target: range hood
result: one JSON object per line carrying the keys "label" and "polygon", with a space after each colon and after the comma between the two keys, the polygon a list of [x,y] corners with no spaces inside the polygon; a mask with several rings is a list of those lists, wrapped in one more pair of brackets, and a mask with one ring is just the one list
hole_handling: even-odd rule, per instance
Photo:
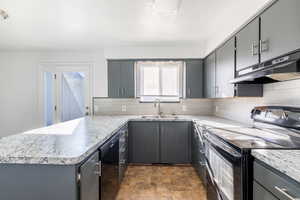
{"label": "range hood", "polygon": [[229,83],[235,84],[239,83],[240,84],[259,84],[276,82],[289,80],[300,79],[300,51],[298,51],[293,53],[262,63],[258,65],[245,68],[237,71],[237,77],[233,80]]}

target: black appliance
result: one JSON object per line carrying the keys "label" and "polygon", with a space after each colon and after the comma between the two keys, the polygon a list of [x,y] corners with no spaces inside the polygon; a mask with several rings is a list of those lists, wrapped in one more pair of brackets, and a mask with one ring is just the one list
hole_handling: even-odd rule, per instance
{"label": "black appliance", "polygon": [[101,178],[100,185],[101,189],[100,193],[101,197],[101,200],[111,200],[115,199],[117,193],[119,188],[119,134],[118,134],[114,136],[100,148],[101,158]]}
{"label": "black appliance", "polygon": [[253,127],[239,127],[211,128],[207,129],[204,133],[207,176],[207,192],[208,190],[207,199],[210,200],[220,199],[223,200],[252,200],[252,194],[253,190],[252,186],[253,172],[253,158],[251,155],[251,149],[300,149],[300,109],[292,107],[265,106],[267,107],[257,107],[253,109],[251,116],[254,121]]}
{"label": "black appliance", "polygon": [[239,83],[240,84],[246,83],[247,84],[251,83],[255,83],[259,84],[290,80],[296,79],[300,79],[300,50],[292,53],[284,55],[257,65],[244,68],[236,71],[236,78],[230,82],[235,84]]}

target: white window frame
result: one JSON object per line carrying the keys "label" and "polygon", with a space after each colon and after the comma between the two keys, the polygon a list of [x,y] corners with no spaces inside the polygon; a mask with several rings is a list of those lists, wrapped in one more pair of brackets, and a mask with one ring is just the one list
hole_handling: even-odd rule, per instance
{"label": "white window frame", "polygon": [[[185,83],[184,79],[185,67],[185,63],[186,62],[178,60],[174,61],[169,60],[171,61],[136,61],[135,64],[135,86],[136,90],[135,93],[137,98],[140,98],[141,103],[142,102],[152,102],[158,99],[163,102],[163,101],[168,102],[179,102],[181,98],[184,98],[184,87]],[[179,95],[142,95],[141,81],[143,73],[142,72],[141,65],[149,64],[150,65],[158,65],[158,66],[163,64],[166,63],[171,63],[178,64],[179,69],[178,72],[178,93]],[[162,90],[161,86],[162,86],[160,82],[160,94]],[[161,81],[161,77],[160,76],[159,81]]]}

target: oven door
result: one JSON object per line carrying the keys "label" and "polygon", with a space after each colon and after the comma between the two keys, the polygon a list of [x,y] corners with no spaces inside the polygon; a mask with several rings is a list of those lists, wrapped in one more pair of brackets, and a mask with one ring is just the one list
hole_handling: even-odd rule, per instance
{"label": "oven door", "polygon": [[[241,172],[242,160],[242,155],[237,151],[233,148],[219,139],[213,136],[208,136],[206,142],[206,160],[208,175],[210,178],[209,180],[214,183],[210,185],[212,185],[215,187],[216,195],[219,199],[226,200],[242,200],[241,180],[242,170]],[[210,198],[208,193],[208,200],[212,200],[215,198]]]}

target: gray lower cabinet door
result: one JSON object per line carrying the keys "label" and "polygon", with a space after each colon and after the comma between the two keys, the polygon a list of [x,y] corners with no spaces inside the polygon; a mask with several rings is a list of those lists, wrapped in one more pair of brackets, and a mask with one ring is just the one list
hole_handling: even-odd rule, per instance
{"label": "gray lower cabinet door", "polygon": [[129,125],[129,163],[141,163],[146,164],[159,163],[159,122],[151,122],[147,121],[145,122],[130,122]]}
{"label": "gray lower cabinet door", "polygon": [[253,183],[253,200],[278,200],[278,199],[265,189],[261,186],[255,181]]}
{"label": "gray lower cabinet door", "polygon": [[115,61],[109,60],[108,63],[108,97],[113,98],[120,98],[121,94],[122,90],[121,92],[121,62],[119,61]]}
{"label": "gray lower cabinet door", "polygon": [[298,49],[300,48],[300,14],[299,10],[300,6],[300,0],[278,0],[274,5],[264,12],[261,16],[261,34],[262,44],[261,51],[261,61],[263,62],[276,57]]}
{"label": "gray lower cabinet door", "polygon": [[236,70],[239,71],[239,70],[259,63],[259,18],[257,18],[250,23],[236,35],[237,42],[236,51]]}
{"label": "gray lower cabinet door", "polygon": [[86,161],[80,168],[80,195],[80,200],[99,200],[100,195],[99,190],[100,192],[99,175],[99,156],[99,152],[95,152],[93,156]]}
{"label": "gray lower cabinet door", "polygon": [[177,164],[181,164],[190,163],[191,161],[191,155],[190,151],[191,141],[191,127],[190,122],[161,122],[160,127],[160,152],[161,158],[160,156],[161,163]]}
{"label": "gray lower cabinet door", "polygon": [[220,98],[229,97],[233,97],[234,95],[234,84],[230,84],[230,80],[234,79],[235,69],[235,38],[232,38],[216,51],[216,97]]}
{"label": "gray lower cabinet door", "polygon": [[120,84],[121,92],[121,98],[134,98],[135,94],[135,90],[134,73],[134,61],[121,61],[121,86]]}
{"label": "gray lower cabinet door", "polygon": [[216,65],[216,59],[215,52],[214,52],[208,56],[204,61],[204,97],[207,98],[215,98],[215,81],[216,68],[215,63]]}
{"label": "gray lower cabinet door", "polygon": [[200,60],[186,60],[186,97],[189,98],[202,98],[203,96],[203,61],[199,59]]}

